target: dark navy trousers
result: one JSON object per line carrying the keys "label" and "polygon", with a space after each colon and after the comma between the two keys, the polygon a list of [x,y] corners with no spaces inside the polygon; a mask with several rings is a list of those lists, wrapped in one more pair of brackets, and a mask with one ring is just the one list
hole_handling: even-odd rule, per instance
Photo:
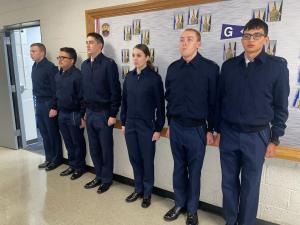
{"label": "dark navy trousers", "polygon": [[68,112],[60,111],[58,119],[59,123],[59,127],[66,147],[68,152],[68,158],[69,166],[75,170],[81,172],[86,172],[86,165],[85,161],[86,153],[86,143],[84,137],[84,129],[80,129],[81,119],[80,112]]}
{"label": "dark navy trousers", "polygon": [[267,128],[261,131],[248,133],[239,132],[235,130],[228,124],[222,123],[221,126],[220,152],[222,175],[223,207],[223,211],[225,219],[228,225],[234,225],[237,221],[239,225],[255,225],[258,206],[260,185],[262,169],[266,150],[270,136],[270,128]]}
{"label": "dark navy trousers", "polygon": [[169,125],[170,133],[170,141],[172,153],[174,161],[173,181],[173,185],[175,196],[175,205],[178,207],[186,207],[188,213],[196,213],[198,208],[198,204],[200,195],[200,186],[201,172],[204,158],[205,154],[206,140],[206,128],[201,126],[197,127],[187,127],[183,126],[178,123],[173,119]]}
{"label": "dark navy trousers", "polygon": [[148,121],[140,119],[127,119],[125,126],[125,136],[130,162],[133,168],[135,188],[135,191],[139,193],[143,193],[144,197],[150,197],[152,191],[154,183],[154,167],[155,145],[155,141],[152,141],[152,137],[154,132],[154,123],[150,120]]}
{"label": "dark navy trousers", "polygon": [[40,131],[41,135],[43,139],[43,143],[45,152],[46,161],[48,161],[52,163],[53,164],[58,164],[62,163],[62,144],[61,137],[59,131],[58,122],[57,117],[51,118],[49,118],[49,112],[51,108],[51,100],[45,101],[37,100],[36,105],[36,113],[37,125]]}
{"label": "dark navy trousers", "polygon": [[94,166],[96,173],[96,178],[103,183],[107,183],[112,182],[113,174],[113,129],[114,125],[110,126],[107,124],[109,116],[108,115],[108,111],[103,111],[97,112],[87,109],[86,115],[87,123],[87,130],[89,142],[90,153]]}

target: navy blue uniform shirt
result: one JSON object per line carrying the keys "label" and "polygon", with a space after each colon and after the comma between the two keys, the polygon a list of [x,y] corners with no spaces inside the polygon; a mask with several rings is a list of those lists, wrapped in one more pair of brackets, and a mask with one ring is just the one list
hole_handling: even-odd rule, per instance
{"label": "navy blue uniform shirt", "polygon": [[54,110],[55,106],[55,83],[55,76],[58,72],[58,68],[51,62],[50,62],[46,57],[39,62],[35,62],[32,67],[32,85],[33,95],[37,97],[37,99],[47,99],[52,100],[52,107]]}
{"label": "navy blue uniform shirt", "polygon": [[219,71],[219,66],[214,62],[203,57],[198,52],[197,55],[188,63],[182,58],[172,63],[169,67],[167,72],[165,85],[166,89],[167,111],[167,115],[169,122],[173,119],[185,126],[191,127],[208,124],[208,131],[214,131],[214,118],[216,98],[217,82]]}
{"label": "navy blue uniform shirt", "polygon": [[263,50],[255,59],[246,66],[244,53],[223,63],[219,82],[218,105],[219,110],[218,115],[218,125],[222,121],[232,124],[240,130],[248,132],[260,130],[271,124],[272,140],[276,140],[283,135],[286,127],[286,123],[288,116],[289,77],[289,73],[286,60],[279,57],[267,55]]}
{"label": "navy blue uniform shirt", "polygon": [[144,68],[139,75],[136,70],[130,71],[126,76],[123,86],[123,91],[121,113],[121,121],[123,126],[125,126],[126,120],[127,118],[132,119],[139,118],[137,119],[152,120],[155,125],[155,131],[160,132],[164,126],[165,120],[165,109],[164,94],[163,83],[160,75],[150,68]]}
{"label": "navy blue uniform shirt", "polygon": [[81,71],[83,75],[83,94],[86,107],[94,111],[109,110],[109,116],[116,117],[120,107],[121,103],[121,86],[120,86],[118,70],[116,63],[111,59],[100,53],[94,60],[92,63],[90,58],[83,62],[81,67]]}
{"label": "navy blue uniform shirt", "polygon": [[56,102],[58,110],[61,110],[67,112],[80,111],[83,118],[84,114],[84,111],[82,91],[82,75],[80,70],[74,66],[63,72],[62,70],[57,73],[55,78],[56,84]]}

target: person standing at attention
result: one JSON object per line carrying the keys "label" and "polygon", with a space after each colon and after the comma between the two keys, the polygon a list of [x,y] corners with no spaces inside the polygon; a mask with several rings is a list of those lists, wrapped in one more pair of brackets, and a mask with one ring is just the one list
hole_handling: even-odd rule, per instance
{"label": "person standing at attention", "polygon": [[122,131],[125,136],[130,162],[133,168],[134,175],[135,191],[126,198],[126,202],[135,202],[140,197],[144,198],[143,199],[141,206],[146,209],[151,203],[151,194],[154,182],[154,167],[155,145],[156,141],[160,139],[160,134],[165,122],[165,106],[163,82],[160,75],[155,72],[152,64],[150,61],[150,52],[148,48],[145,44],[139,44],[134,47],[132,56],[135,69],[127,74],[124,82],[123,89],[121,113]]}
{"label": "person standing at attention", "polygon": [[170,138],[171,149],[174,161],[173,181],[173,185],[175,196],[175,206],[165,214],[164,219],[168,221],[175,220],[185,209],[187,212],[186,225],[198,225],[198,219],[197,212],[200,194],[200,181],[201,173],[205,152],[206,144],[212,144],[215,118],[215,108],[217,84],[217,80],[219,73],[219,68],[216,63],[203,57],[197,52],[201,45],[201,37],[199,32],[194,29],[187,29],[181,34],[180,41],[180,52],[182,57],[170,65],[167,71],[165,86],[166,90],[165,96],[167,101],[167,115],[169,127],[167,134]]}
{"label": "person standing at attention", "polygon": [[33,95],[36,99],[36,114],[37,126],[41,134],[43,140],[43,144],[45,152],[45,162],[39,165],[38,167],[47,171],[53,170],[62,164],[63,157],[62,156],[62,146],[61,137],[59,131],[57,117],[57,110],[55,104],[55,96],[56,92],[55,83],[55,76],[58,72],[58,68],[51,62],[46,58],[46,48],[44,44],[40,43],[33,43],[30,47],[30,55],[34,63],[32,67],[32,71],[31,78],[32,76]]}
{"label": "person standing at attention", "polygon": [[60,66],[60,70],[55,78],[56,82],[56,100],[57,108],[59,112],[58,117],[59,127],[66,147],[68,152],[68,158],[69,168],[60,173],[61,176],[66,176],[71,175],[71,180],[74,180],[82,176],[82,174],[86,172],[86,165],[85,161],[86,153],[86,143],[84,137],[84,125],[85,127],[84,116],[85,110],[83,105],[82,88],[82,75],[80,70],[75,67],[77,56],[75,49],[66,47],[60,49],[59,55],[57,58]]}
{"label": "person standing at attention", "polygon": [[88,34],[86,39],[87,51],[90,57],[82,63],[81,69],[83,76],[83,94],[86,107],[86,123],[91,157],[95,168],[96,176],[93,180],[87,183],[84,187],[87,189],[93,188],[99,186],[97,193],[104,193],[109,189],[112,183],[113,173],[113,129],[118,111],[121,104],[121,88],[119,80],[119,75],[117,66],[113,59],[106,57],[102,52],[104,45],[103,37],[99,34],[93,32]]}
{"label": "person standing at attention", "polygon": [[252,225],[256,224],[256,217],[257,213],[262,169],[265,158],[273,156],[277,145],[279,145],[279,137],[284,135],[288,113],[289,79],[289,72],[287,68],[287,61],[282,58],[268,55],[263,49],[268,40],[268,26],[263,20],[255,18],[250,20],[245,26],[242,37],[242,44],[245,51],[238,56],[228,60],[223,63],[219,82],[217,108],[217,132],[221,134],[215,137],[215,142],[217,145],[220,141],[220,154],[222,174],[223,208],[224,215],[227,225]]}

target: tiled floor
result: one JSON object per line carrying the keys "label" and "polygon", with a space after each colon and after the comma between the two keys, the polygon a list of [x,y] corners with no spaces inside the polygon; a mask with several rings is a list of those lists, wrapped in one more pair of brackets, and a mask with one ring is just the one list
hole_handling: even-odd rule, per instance
{"label": "tiled floor", "polygon": [[[96,189],[85,190],[82,185],[94,178],[93,174],[87,173],[80,179],[72,181],[67,177],[60,177],[58,174],[68,166],[62,165],[56,170],[49,172],[37,169],[37,165],[45,160],[41,155],[22,150],[11,150],[0,148],[0,225],[109,225],[185,225],[185,216],[180,216],[176,221],[170,222],[165,222],[162,218],[164,214],[173,204],[172,200],[163,198],[153,195],[152,200],[152,205],[147,209],[141,208],[139,201],[129,204],[123,200],[132,191],[132,187],[119,183],[115,182],[109,191],[100,195],[96,193]],[[220,225],[224,224],[223,219],[215,215],[198,210],[200,225]]]}

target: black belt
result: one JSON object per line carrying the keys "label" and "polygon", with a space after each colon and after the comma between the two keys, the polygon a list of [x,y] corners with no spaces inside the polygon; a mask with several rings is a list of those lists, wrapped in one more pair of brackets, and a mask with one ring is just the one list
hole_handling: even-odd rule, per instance
{"label": "black belt", "polygon": [[70,109],[60,108],[60,111],[66,113],[80,112],[80,109]]}
{"label": "black belt", "polygon": [[110,108],[110,103],[86,103],[86,108],[91,110],[92,111],[101,112],[99,111],[109,110]]}
{"label": "black belt", "polygon": [[263,125],[250,125],[242,124],[232,123],[225,121],[224,120],[225,124],[226,124],[232,129],[239,132],[246,132],[244,133],[257,132],[263,130],[269,127],[269,124]]}
{"label": "black belt", "polygon": [[207,126],[206,121],[205,119],[197,119],[185,118],[173,116],[171,118],[175,120],[175,121],[183,126],[188,127],[197,127],[202,126],[206,127]]}

